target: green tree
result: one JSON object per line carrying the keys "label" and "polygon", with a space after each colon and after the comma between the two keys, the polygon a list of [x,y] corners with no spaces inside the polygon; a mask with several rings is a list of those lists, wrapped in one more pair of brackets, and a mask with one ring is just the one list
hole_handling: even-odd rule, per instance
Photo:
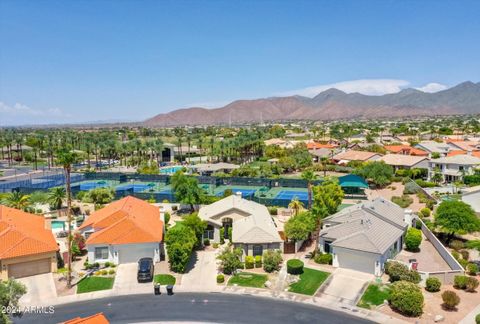
{"label": "green tree", "polygon": [[314,179],[315,181],[317,177],[316,174],[310,169],[306,169],[308,170],[303,171],[301,175],[302,179],[306,181],[307,182],[308,198],[308,209],[311,209],[312,203],[312,186]]}
{"label": "green tree", "polygon": [[335,213],[342,202],[344,196],[344,192],[338,182],[331,180],[327,180],[320,185],[313,187],[313,192],[314,200],[312,210],[312,214],[318,219],[322,219],[326,217]]}
{"label": "green tree", "polygon": [[8,307],[17,308],[19,307],[19,301],[22,296],[27,292],[25,285],[13,279],[9,279],[5,281],[0,281],[0,306],[2,310],[0,313],[0,323],[11,323],[11,319],[7,313],[2,311]]}
{"label": "green tree", "polygon": [[60,213],[60,210],[62,207],[63,202],[66,197],[66,195],[65,188],[61,187],[54,187],[49,190],[48,197],[48,203],[55,209]]}
{"label": "green tree", "polygon": [[448,233],[447,243],[453,238],[455,234],[460,232],[469,233],[480,230],[480,221],[471,206],[461,201],[453,201],[444,201],[440,204],[435,213],[435,225],[444,231]]}
{"label": "green tree", "polygon": [[291,201],[288,206],[289,208],[294,210],[296,216],[303,208],[303,203],[295,196]]}
{"label": "green tree", "polygon": [[6,206],[17,209],[25,211],[28,210],[31,205],[30,201],[29,196],[17,191],[14,191],[9,194],[3,199],[2,203]]}
{"label": "green tree", "polygon": [[313,216],[308,212],[303,212],[290,218],[285,225],[284,229],[286,236],[290,239],[298,241],[305,240],[309,237],[310,233],[314,231],[316,227],[316,222]]}
{"label": "green tree", "polygon": [[109,203],[114,199],[115,195],[114,190],[111,188],[95,188],[88,191],[83,198],[83,201],[91,203],[93,203],[96,205],[103,205]]}
{"label": "green tree", "polygon": [[407,230],[407,234],[405,236],[405,243],[407,250],[412,251],[417,251],[422,241],[422,235],[421,230],[411,227]]}
{"label": "green tree", "polygon": [[190,205],[192,213],[195,209],[194,206],[199,204],[203,202],[205,198],[205,194],[203,190],[198,186],[198,180],[195,178],[186,176],[183,171],[179,170],[171,177],[171,185],[173,190],[175,194],[176,200],[182,203]]}
{"label": "green tree", "polygon": [[189,260],[196,241],[195,233],[192,229],[186,226],[182,225],[176,225],[169,229],[165,237],[165,241],[167,248],[168,260],[171,270],[175,272],[184,273]]}
{"label": "green tree", "polygon": [[228,247],[226,247],[222,252],[222,253],[218,255],[217,259],[219,259],[221,264],[220,266],[222,269],[223,273],[228,274],[233,274],[242,265],[241,258],[243,254],[242,249],[238,248],[232,250]]}
{"label": "green tree", "polygon": [[389,165],[382,161],[374,161],[372,162],[368,162],[355,169],[353,173],[367,179],[380,187],[383,187],[391,183],[394,173],[393,168]]}
{"label": "green tree", "polygon": [[207,222],[199,218],[198,213],[193,213],[183,218],[183,220],[182,225],[186,226],[192,230],[195,234],[196,241],[195,245],[198,246],[202,243],[201,239],[204,232],[207,226]]}

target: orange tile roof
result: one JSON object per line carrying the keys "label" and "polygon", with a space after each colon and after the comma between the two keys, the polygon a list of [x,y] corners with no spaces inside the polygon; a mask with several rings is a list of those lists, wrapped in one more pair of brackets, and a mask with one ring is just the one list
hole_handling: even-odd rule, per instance
{"label": "orange tile roof", "polygon": [[12,208],[0,205],[0,259],[5,259],[37,254],[57,251],[58,247],[51,230],[45,228],[45,221],[44,217],[31,214]]}
{"label": "orange tile roof", "polygon": [[324,144],[313,142],[309,143],[307,143],[307,149],[311,150],[314,149],[319,149],[323,148],[332,149],[336,147],[336,145],[330,144]]}
{"label": "orange tile roof", "polygon": [[[469,153],[467,151],[459,150],[453,150],[448,152],[447,157],[449,157],[459,155],[465,155]],[[480,159],[480,151],[472,151],[471,154],[472,156],[479,157]]]}
{"label": "orange tile roof", "polygon": [[388,151],[392,153],[393,153],[418,156],[428,156],[428,152],[422,150],[417,148],[412,147],[408,145],[387,145],[383,147]]}
{"label": "orange tile roof", "polygon": [[79,229],[82,230],[91,227],[96,231],[88,237],[86,244],[128,244],[137,243],[160,242],[163,238],[163,223],[160,218],[160,213],[159,208],[152,205],[147,202],[131,196],[128,196],[109,205],[93,213],[82,225]]}
{"label": "orange tile roof", "polygon": [[109,324],[109,322],[105,316],[101,313],[98,313],[91,316],[82,318],[80,317],[74,318],[63,323],[65,324]]}

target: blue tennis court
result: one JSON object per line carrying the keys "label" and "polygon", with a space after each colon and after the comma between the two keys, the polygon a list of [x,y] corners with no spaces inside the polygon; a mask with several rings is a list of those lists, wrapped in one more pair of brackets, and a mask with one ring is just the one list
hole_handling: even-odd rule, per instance
{"label": "blue tennis court", "polygon": [[98,181],[94,182],[89,182],[81,183],[80,186],[80,190],[85,191],[93,189],[98,188],[108,187],[109,185],[107,182],[103,181]]}
{"label": "blue tennis court", "polygon": [[[243,189],[233,188],[231,189],[233,194],[236,194],[237,192],[241,192],[243,198],[248,197],[250,197],[254,195],[257,190],[255,189]],[[220,192],[215,195],[217,196],[223,196],[224,194],[224,192]]]}
{"label": "blue tennis court", "polygon": [[148,189],[153,187],[153,186],[146,184],[124,184],[126,185],[117,186],[115,190],[118,191],[122,191],[133,190],[133,192],[142,192],[148,190]]}
{"label": "blue tennis court", "polygon": [[298,200],[303,201],[307,201],[308,199],[308,192],[300,191],[288,191],[282,190],[284,191],[280,191],[275,198],[276,199],[291,200],[296,197]]}

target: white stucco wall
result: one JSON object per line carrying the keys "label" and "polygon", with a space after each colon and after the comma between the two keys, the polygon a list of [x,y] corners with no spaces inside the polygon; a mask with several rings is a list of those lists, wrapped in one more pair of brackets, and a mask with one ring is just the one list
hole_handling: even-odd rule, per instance
{"label": "white stucco wall", "polygon": [[[122,252],[125,253],[135,254],[136,251],[140,249],[142,250],[151,251],[151,255],[138,255],[138,259],[145,256],[149,257],[153,257],[154,262],[159,262],[162,251],[162,243],[140,243],[138,244],[132,244],[110,245],[96,244],[87,246],[88,256],[89,263],[100,262],[98,263],[112,262],[118,265],[121,260],[121,256]],[[108,255],[108,259],[95,259],[95,247],[108,247],[109,252]]]}
{"label": "white stucco wall", "polygon": [[480,214],[480,191],[478,191],[473,193],[472,193],[462,196],[462,201],[470,205],[474,210],[477,214]]}

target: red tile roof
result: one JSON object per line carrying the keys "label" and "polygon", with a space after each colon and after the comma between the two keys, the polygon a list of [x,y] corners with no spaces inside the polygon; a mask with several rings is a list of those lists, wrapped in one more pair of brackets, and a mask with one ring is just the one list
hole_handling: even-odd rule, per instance
{"label": "red tile roof", "polygon": [[109,322],[105,316],[101,313],[98,313],[91,316],[82,318],[80,317],[74,318],[63,323],[65,324],[109,324]]}
{"label": "red tile roof", "polygon": [[[448,152],[447,157],[449,157],[459,155],[467,155],[468,153],[467,151],[459,150],[453,150]],[[472,151],[471,154],[472,156],[479,157],[480,159],[480,151]]]}
{"label": "red tile roof", "polygon": [[160,218],[160,213],[159,208],[152,205],[147,202],[131,196],[128,196],[109,205],[93,213],[82,225],[79,230],[91,227],[96,231],[88,237],[86,244],[126,244],[139,243],[158,242],[162,241],[163,235],[163,223]]}
{"label": "red tile roof", "polygon": [[331,144],[324,144],[313,142],[310,143],[307,143],[307,149],[309,150],[325,148],[330,149],[332,149],[338,146]]}
{"label": "red tile roof", "polygon": [[422,150],[417,148],[412,147],[408,145],[387,145],[383,147],[388,151],[392,153],[408,155],[419,156],[428,156],[428,152]]}
{"label": "red tile roof", "polygon": [[57,251],[58,247],[51,230],[45,228],[45,221],[44,217],[31,214],[12,208],[0,205],[0,259],[5,259],[37,254]]}

